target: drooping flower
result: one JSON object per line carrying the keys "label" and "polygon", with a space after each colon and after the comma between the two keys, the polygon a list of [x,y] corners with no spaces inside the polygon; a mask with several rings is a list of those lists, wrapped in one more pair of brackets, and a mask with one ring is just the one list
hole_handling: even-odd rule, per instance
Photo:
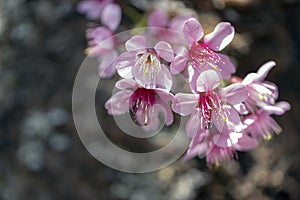
{"label": "drooping flower", "polygon": [[78,4],[77,9],[79,13],[85,14],[88,19],[96,20],[100,19],[102,24],[108,27],[110,30],[115,31],[119,25],[121,20],[122,15],[120,6],[114,3],[116,1],[112,0],[83,0]]}
{"label": "drooping flower", "polygon": [[159,114],[162,113],[164,114],[166,119],[165,124],[168,125],[172,124],[173,120],[173,115],[169,103],[173,99],[173,95],[167,91],[160,89],[149,89],[142,87],[133,79],[122,79],[116,83],[115,87],[121,90],[115,94],[105,103],[105,107],[110,115],[118,115],[123,114],[129,112],[130,115],[134,122],[141,126],[150,126],[154,129],[158,127],[159,121]]}
{"label": "drooping flower", "polygon": [[254,149],[258,144],[257,140],[248,136],[248,135],[242,132],[236,132],[231,129],[225,124],[222,132],[216,129],[210,130],[206,130],[203,132],[198,132],[193,138],[191,142],[188,150],[183,159],[189,159],[196,156],[206,156],[206,162],[208,166],[214,165],[219,166],[223,162],[229,161],[233,158],[237,158],[237,150],[241,151],[250,150]]}
{"label": "drooping flower", "polygon": [[91,57],[97,57],[99,63],[98,70],[99,76],[103,78],[110,78],[116,73],[116,69],[114,65],[114,61],[118,56],[119,55],[117,49],[116,51],[117,43],[116,38],[113,34],[113,32],[105,27],[97,27],[95,28],[91,28],[87,30],[87,32],[86,36],[89,41],[89,46],[86,50],[86,53]]}
{"label": "drooping flower", "polygon": [[197,80],[197,88],[195,93],[191,94],[186,94],[180,93],[176,94],[172,105],[173,111],[182,115],[187,115],[191,114],[189,121],[187,122],[186,129],[187,135],[191,137],[195,136],[197,133],[202,132],[214,126],[221,132],[225,122],[227,123],[238,122],[234,125],[237,129],[241,123],[238,115],[234,109],[229,109],[227,105],[234,105],[243,102],[247,98],[248,94],[243,85],[238,83],[229,85],[225,88],[220,88],[220,78],[215,70],[207,70],[202,72],[199,76]]}
{"label": "drooping flower", "polygon": [[257,73],[251,73],[246,76],[241,82],[245,86],[249,93],[249,97],[246,99],[245,104],[247,110],[253,113],[256,110],[270,105],[274,105],[278,97],[278,90],[277,86],[273,83],[264,80],[266,77],[268,73],[276,64],[274,61],[269,61],[260,67]]}
{"label": "drooping flower", "polygon": [[281,115],[285,113],[286,111],[290,109],[290,104],[286,102],[282,101],[283,102],[279,102],[274,105],[272,105],[256,110],[256,112],[245,117],[244,122],[247,126],[245,132],[249,133],[252,137],[257,139],[258,140],[264,139],[269,140],[271,139],[274,133],[276,134],[280,134],[282,130],[280,126],[277,123],[270,115],[272,114]]}
{"label": "drooping flower", "polygon": [[153,48],[148,48],[146,44],[146,37],[139,35],[134,36],[125,43],[125,46],[127,51],[119,56],[116,60],[116,68],[120,76],[124,78],[134,78],[140,86],[150,89],[161,88],[169,91],[172,86],[172,77],[169,71],[164,63],[169,62],[173,59],[174,55],[171,45],[166,42],[162,41],[158,42]]}
{"label": "drooping flower", "polygon": [[191,89],[195,91],[196,87],[196,82],[199,75],[202,71],[209,69],[213,69],[219,72],[223,79],[229,79],[231,74],[235,72],[235,68],[227,56],[216,52],[224,49],[232,40],[235,32],[233,28],[230,23],[226,22],[222,22],[216,25],[214,31],[204,36],[204,33],[201,24],[194,18],[190,18],[184,22],[183,29],[182,31],[186,38],[188,46],[188,48],[184,49],[182,53],[176,55],[170,66],[171,73],[176,74],[181,72],[186,69],[187,66],[189,66],[189,80]]}

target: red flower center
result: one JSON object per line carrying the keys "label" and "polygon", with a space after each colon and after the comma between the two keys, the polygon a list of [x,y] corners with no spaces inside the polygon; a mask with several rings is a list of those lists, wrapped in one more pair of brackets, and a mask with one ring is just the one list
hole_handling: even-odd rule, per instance
{"label": "red flower center", "polygon": [[130,97],[129,106],[129,112],[131,117],[133,121],[139,125],[141,125],[139,120],[143,120],[142,121],[145,126],[149,124],[150,122],[149,112],[150,108],[154,105],[156,96],[154,95],[156,94],[154,90],[153,89],[137,88]]}

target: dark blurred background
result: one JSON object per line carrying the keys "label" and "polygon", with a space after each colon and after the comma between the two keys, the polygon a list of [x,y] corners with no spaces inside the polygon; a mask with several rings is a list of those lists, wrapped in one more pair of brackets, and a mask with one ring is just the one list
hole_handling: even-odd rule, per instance
{"label": "dark blurred background", "polygon": [[[16,200],[89,199],[128,199],[132,200],[175,199],[300,199],[300,156],[299,152],[300,108],[299,96],[300,84],[300,1],[296,0],[199,0],[183,1],[187,7],[196,10],[200,21],[206,30],[211,30],[220,21],[229,21],[235,26],[237,33],[233,42],[226,50],[238,67],[237,74],[243,76],[250,72],[256,71],[260,65],[269,60],[276,60],[277,66],[269,73],[268,80],[278,83],[280,93],[279,99],[289,101],[293,108],[283,116],[276,117],[277,122],[284,128],[282,134],[273,138],[270,142],[263,142],[256,150],[246,153],[239,153],[239,160],[215,170],[208,170],[203,159],[196,158],[186,162],[178,161],[159,171],[143,174],[129,174],[117,171],[103,165],[89,154],[79,139],[72,119],[71,98],[73,83],[78,69],[85,57],[84,50],[86,46],[85,33],[88,21],[76,11],[77,0],[0,0],[0,200]],[[142,14],[146,10],[145,6],[154,2],[142,0],[122,1],[123,6],[133,8]],[[126,30],[133,27],[130,20],[126,20],[126,15],[120,29]]]}

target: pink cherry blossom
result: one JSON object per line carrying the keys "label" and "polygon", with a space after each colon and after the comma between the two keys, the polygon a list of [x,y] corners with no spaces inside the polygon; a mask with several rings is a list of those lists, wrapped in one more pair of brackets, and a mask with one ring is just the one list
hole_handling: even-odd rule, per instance
{"label": "pink cherry blossom", "polygon": [[251,73],[246,76],[241,82],[244,86],[245,85],[250,95],[249,96],[245,102],[246,107],[250,112],[254,112],[257,108],[262,108],[269,105],[274,105],[278,97],[278,90],[277,86],[273,83],[264,80],[268,73],[276,64],[274,61],[269,61],[260,67],[257,73]]}
{"label": "pink cherry blossom", "polygon": [[118,115],[130,112],[129,113],[134,122],[141,126],[149,126],[153,127],[153,129],[157,128],[159,116],[160,112],[164,114],[166,118],[165,124],[168,125],[172,124],[173,120],[173,116],[169,103],[173,99],[173,95],[167,91],[160,89],[147,89],[138,85],[134,79],[122,79],[116,83],[116,87],[121,90],[115,94],[105,103],[105,107],[110,115]]}
{"label": "pink cherry blossom", "polygon": [[152,27],[165,28],[175,31],[182,32],[184,22],[188,19],[192,17],[192,15],[191,14],[187,15],[179,15],[174,17],[170,17],[169,14],[169,13],[162,9],[156,9],[150,13],[148,20],[148,27]]}
{"label": "pink cherry blossom", "polygon": [[240,124],[240,120],[238,115],[235,110],[227,106],[237,104],[242,102],[248,97],[248,93],[242,84],[234,84],[230,85],[225,88],[220,88],[220,78],[215,70],[206,70],[200,74],[197,80],[197,87],[196,92],[192,94],[188,94],[180,93],[176,94],[172,105],[173,111],[182,115],[191,115],[189,120],[186,126],[186,131],[188,136],[192,137],[198,133],[203,132],[208,129],[214,125],[218,129],[221,131],[223,127],[225,122],[231,123],[236,122],[235,126],[238,127]]}
{"label": "pink cherry blossom", "polygon": [[187,64],[192,68],[189,71],[189,77],[191,88],[194,92],[196,88],[196,81],[198,77],[201,72],[207,69],[213,69],[219,72],[223,79],[229,79],[231,74],[235,72],[235,68],[228,57],[222,54],[216,52],[224,49],[232,40],[234,36],[234,29],[229,22],[222,22],[216,25],[214,31],[204,36],[204,32],[200,23],[194,18],[190,18],[184,22],[183,29],[182,31],[186,38],[188,46],[183,52],[177,55],[172,62],[170,68],[172,73],[175,74],[182,72],[186,68]]}
{"label": "pink cherry blossom", "polygon": [[259,140],[263,138],[264,139],[269,140],[271,139],[273,134],[277,134],[281,133],[282,129],[281,128],[277,123],[270,115],[272,114],[281,115],[285,113],[286,111],[290,109],[290,104],[286,102],[279,102],[274,105],[270,106],[268,106],[266,110],[262,108],[258,110],[256,110],[256,112],[245,117],[244,122],[247,126],[246,132],[248,133],[253,137]]}
{"label": "pink cherry blossom", "polygon": [[214,165],[218,166],[221,162],[229,161],[233,158],[237,158],[237,150],[241,151],[254,149],[258,144],[257,140],[248,136],[248,135],[242,132],[236,132],[232,130],[225,124],[221,133],[218,129],[210,130],[205,130],[207,131],[197,133],[193,138],[188,149],[186,155],[185,153],[184,159],[189,159],[196,156],[206,156],[206,162],[208,166]]}
{"label": "pink cherry blossom", "polygon": [[86,36],[89,41],[89,46],[86,51],[87,55],[91,57],[97,57],[99,63],[98,72],[100,77],[105,78],[110,78],[116,73],[116,69],[114,65],[114,59],[118,57],[118,53],[116,49],[117,45],[117,43],[116,39],[113,35],[113,32],[105,27],[97,27],[95,28],[91,28],[87,30],[87,32]]}
{"label": "pink cherry blossom", "polygon": [[122,15],[120,6],[114,3],[114,0],[83,0],[78,4],[77,9],[79,13],[85,14],[88,19],[90,19],[95,20],[100,19],[102,24],[108,27],[110,30],[115,31],[119,25],[121,20]]}
{"label": "pink cherry blossom", "polygon": [[139,35],[134,36],[125,43],[125,46],[127,51],[119,56],[116,61],[116,68],[120,76],[124,78],[133,78],[143,87],[150,89],[160,88],[165,89],[169,91],[172,86],[172,76],[168,69],[164,63],[169,62],[173,59],[174,55],[173,49],[169,43],[162,41],[158,42],[153,48],[148,48],[146,44],[146,37]]}

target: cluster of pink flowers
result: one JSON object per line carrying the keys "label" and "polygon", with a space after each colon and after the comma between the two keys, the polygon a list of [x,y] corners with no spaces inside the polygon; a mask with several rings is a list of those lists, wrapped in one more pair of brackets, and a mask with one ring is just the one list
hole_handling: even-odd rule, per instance
{"label": "cluster of pink flowers", "polygon": [[[135,123],[151,131],[159,126],[161,112],[165,117],[164,125],[171,125],[173,121],[173,112],[183,116],[190,116],[186,126],[186,135],[192,139],[184,158],[188,159],[197,156],[206,156],[207,165],[218,165],[222,162],[228,161],[237,156],[237,151],[247,151],[253,149],[263,140],[270,140],[273,134],[279,134],[281,130],[280,126],[275,122],[271,115],[281,115],[291,108],[288,102],[276,102],[278,95],[278,89],[275,84],[264,80],[268,73],[275,65],[274,61],[267,62],[258,69],[257,73],[250,73],[243,79],[233,75],[236,68],[227,56],[220,53],[234,38],[235,30],[229,22],[220,22],[211,33],[205,35],[202,26],[194,16],[189,15],[170,18],[167,12],[161,9],[155,10],[149,15],[148,26],[162,28],[150,34],[159,41],[152,45],[145,35],[134,35],[124,43],[126,51],[119,56],[116,46],[119,41],[112,35],[120,22],[121,12],[120,7],[111,0],[102,1],[98,0],[85,0],[79,6],[79,11],[86,14],[88,18],[100,18],[102,23],[105,27],[99,27],[88,30],[87,35],[89,41],[88,55],[98,57],[100,61],[99,72],[101,77],[112,77],[116,72],[122,79],[117,82],[115,86],[119,91],[106,102],[105,107],[110,115],[129,113]],[[174,77],[178,74],[182,74],[191,89],[185,93],[173,94],[174,84]],[[180,33],[183,37],[177,37],[173,32]]]}

